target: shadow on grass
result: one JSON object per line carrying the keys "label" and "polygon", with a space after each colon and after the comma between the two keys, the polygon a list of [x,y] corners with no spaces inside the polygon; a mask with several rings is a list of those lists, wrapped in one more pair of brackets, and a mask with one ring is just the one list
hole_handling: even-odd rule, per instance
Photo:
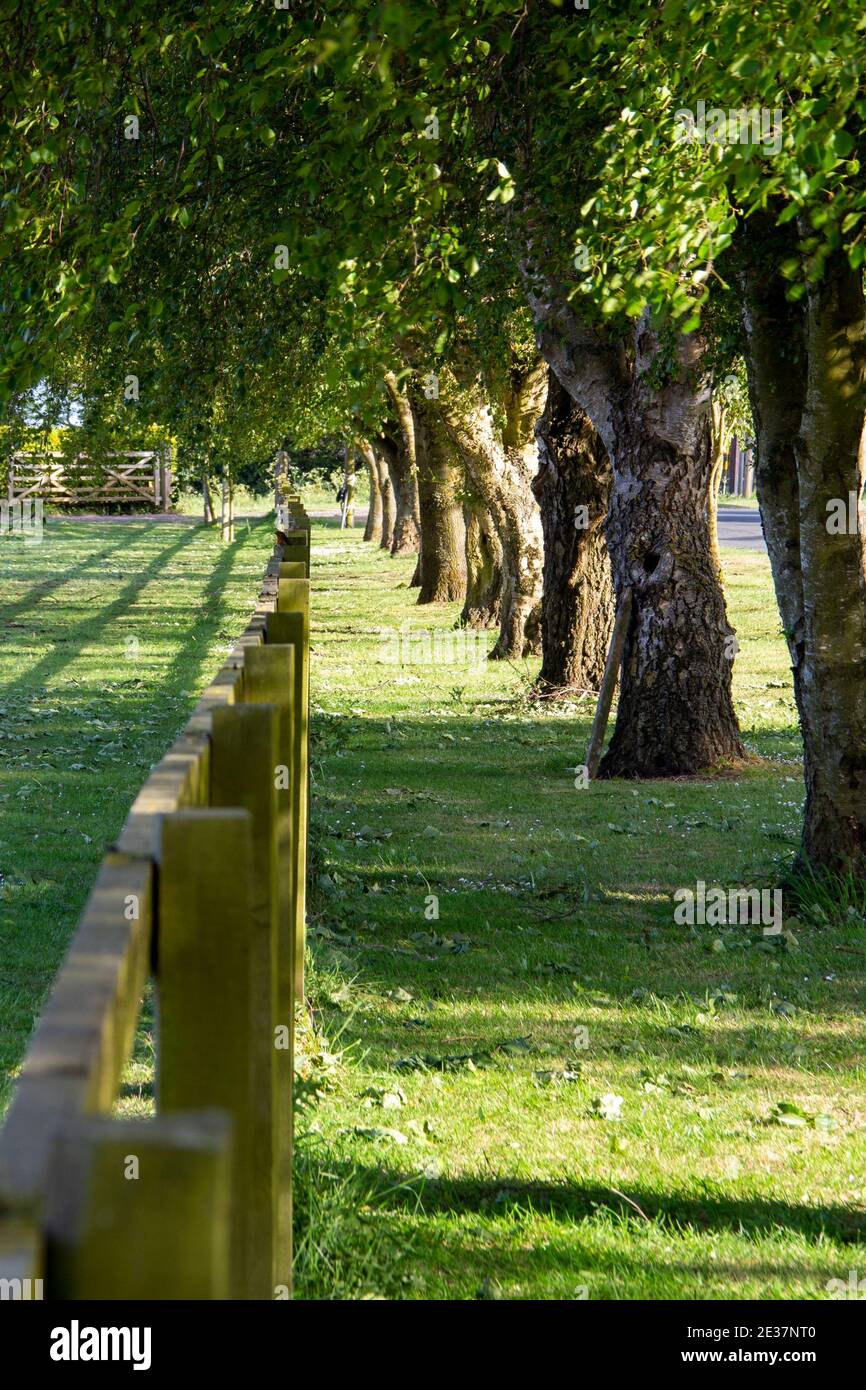
{"label": "shadow on grass", "polygon": [[[128,537],[120,533],[116,540],[85,560],[76,560],[67,568],[59,571],[32,585],[26,594],[16,603],[5,605],[0,609],[0,625],[9,625],[22,616],[32,619],[39,604],[69,582],[86,576],[93,571],[99,571],[110,557],[128,548]],[[56,542],[51,555],[52,562],[62,550],[62,538],[58,541],[56,537],[48,537]],[[155,529],[150,525],[147,530]]]}
{"label": "shadow on grass", "polygon": [[[208,651],[209,644],[219,633],[227,617],[227,610],[223,598],[239,549],[248,536],[236,531],[236,541],[223,547],[210,573],[200,601],[195,611],[185,610],[189,620],[186,631],[178,637],[175,655],[165,674],[164,683],[169,690],[182,680],[191,688],[198,689],[212,674],[209,668],[211,661]],[[248,519],[248,530],[252,532],[273,528],[272,518],[266,516]],[[250,609],[252,613],[257,592],[251,586]],[[229,634],[232,642],[241,636],[240,631]],[[267,552],[263,551],[262,570],[267,561]]]}
{"label": "shadow on grass", "polygon": [[[185,528],[181,535],[160,547],[144,568],[136,570],[127,583],[121,586],[112,602],[98,610],[98,616],[84,618],[65,631],[63,650],[56,647],[50,650],[37,662],[25,670],[18,679],[0,687],[0,695],[6,698],[13,698],[17,692],[27,692],[55,677],[79,655],[88,641],[111,623],[123,617],[135,602],[142,588],[151,581],[157,578],[169,560],[197,539],[195,528]],[[26,616],[29,610],[23,610],[19,616]],[[148,530],[160,530],[154,524]]]}
{"label": "shadow on grass", "polygon": [[429,1179],[410,1173],[401,1173],[330,1159],[333,1170],[358,1177],[381,1209],[427,1217],[479,1214],[510,1216],[532,1212],[562,1222],[583,1222],[605,1212],[639,1229],[650,1222],[675,1235],[687,1227],[695,1231],[770,1236],[782,1230],[795,1233],[812,1243],[829,1237],[847,1245],[866,1239],[866,1212],[838,1204],[807,1206],[765,1197],[735,1197],[709,1189],[700,1195],[675,1189],[661,1193],[649,1188],[630,1185],[625,1193],[597,1184],[527,1182],[504,1174],[491,1179]]}

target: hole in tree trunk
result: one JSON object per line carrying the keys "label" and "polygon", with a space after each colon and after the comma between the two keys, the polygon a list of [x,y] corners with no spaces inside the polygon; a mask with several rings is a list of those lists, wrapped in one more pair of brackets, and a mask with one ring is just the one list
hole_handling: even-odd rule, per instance
{"label": "hole in tree trunk", "polygon": [[653,573],[659,563],[660,557],[656,552],[647,552],[643,560],[644,569],[647,574]]}

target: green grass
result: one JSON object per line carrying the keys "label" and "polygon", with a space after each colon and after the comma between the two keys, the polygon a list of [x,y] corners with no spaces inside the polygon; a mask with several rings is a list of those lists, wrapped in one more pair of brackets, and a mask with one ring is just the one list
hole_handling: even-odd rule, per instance
{"label": "green grass", "polygon": [[[802,793],[790,675],[763,554],[725,552],[729,602],[740,643],[734,695],[752,762],[710,778],[574,788],[592,713],[591,703],[536,706],[527,693],[538,663],[400,666],[383,661],[382,627],[451,630],[457,608],[419,609],[408,583],[413,566],[321,523],[314,529],[313,803],[309,997],[299,1043],[297,1190],[297,1294],[317,1298],[827,1298],[826,1283],[864,1265],[863,898],[841,884],[837,914],[824,884],[804,892],[800,919],[778,943],[744,927],[693,929],[674,925],[671,892],[697,882],[771,886],[788,867],[797,841]],[[10,1082],[105,848],[118,832],[135,791],[170,742],[251,609],[269,542],[267,518],[223,549],[214,533],[180,525],[50,522],[40,548],[7,537],[0,549],[2,762],[0,777],[0,1042],[4,1082]],[[149,998],[120,1099],[125,1114],[152,1108],[152,1003]]]}
{"label": "green grass", "polygon": [[750,510],[757,510],[758,506],[757,496],[754,493],[749,496],[745,496],[720,492],[718,498],[718,503],[719,507],[737,507]]}
{"label": "green grass", "polygon": [[[650,783],[600,783],[576,791],[572,769],[583,759],[593,706],[535,706],[527,694],[538,663],[404,666],[383,663],[380,627],[449,628],[458,609],[418,609],[408,583],[414,562],[393,560],[350,536],[319,527],[314,558],[314,868],[308,1041],[301,1045],[299,1293],[312,1297],[509,1298],[825,1298],[827,1281],[864,1266],[864,1068],[862,1012],[866,927],[855,911],[831,928],[806,912],[777,942],[748,927],[694,928],[673,925],[672,891],[697,882],[766,887],[778,882],[796,848],[803,793],[789,670],[764,555],[740,550],[724,553],[730,609],[741,647],[735,668],[735,698],[751,763],[712,777]],[[598,1113],[609,1095],[623,1097],[618,1121]],[[316,1191],[316,1219],[305,1226],[311,1173]]]}
{"label": "green grass", "polygon": [[185,524],[48,521],[41,545],[26,545],[21,537],[0,536],[0,1055],[0,1108],[5,1104],[36,1017],[65,950],[105,849],[119,832],[134,794],[184,723],[196,698],[241,630],[254,606],[271,541],[269,521],[240,528],[235,544],[224,548],[213,531]]}
{"label": "green grass", "polygon": [[[273,500],[272,492],[265,495],[254,494],[244,487],[238,487],[235,492],[235,516],[258,516],[270,511]],[[308,509],[337,509],[338,505],[335,498],[336,486],[330,487],[317,483],[301,482],[300,489],[303,502]],[[175,509],[178,513],[199,518],[202,513],[203,501],[200,493],[184,492],[178,499]],[[356,473],[355,505],[359,508],[366,508],[369,500],[369,482],[366,470]],[[212,498],[219,516],[220,502],[220,490],[218,482],[212,485]]]}

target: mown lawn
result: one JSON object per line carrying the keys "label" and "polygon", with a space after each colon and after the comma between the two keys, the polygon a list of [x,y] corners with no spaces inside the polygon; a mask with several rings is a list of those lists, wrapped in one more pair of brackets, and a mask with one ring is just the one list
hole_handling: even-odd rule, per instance
{"label": "mown lawn", "polygon": [[[737,707],[753,762],[704,780],[574,787],[593,708],[532,703],[528,691],[536,664],[393,664],[381,629],[451,629],[457,609],[417,609],[408,582],[413,568],[321,523],[314,532],[314,808],[309,993],[299,1057],[297,1294],[310,1297],[487,1298],[828,1298],[827,1282],[863,1269],[866,1107],[863,1056],[864,920],[852,914],[834,924],[804,915],[776,942],[747,927],[693,929],[673,925],[672,891],[697,882],[770,886],[795,849],[802,794],[793,701],[765,557],[745,551],[724,554],[729,600],[741,647],[735,668]],[[182,525],[50,522],[41,548],[6,537],[0,550],[0,737],[0,1063],[7,1088],[95,873],[140,783],[167,747],[250,611],[270,542],[264,518],[225,549],[214,533]],[[121,1104],[128,1114],[148,1110],[151,1066],[146,1014]]]}
{"label": "mown lawn", "polygon": [[198,693],[242,629],[254,604],[271,541],[269,521],[239,524],[235,545],[223,547],[213,530],[180,523],[48,520],[41,544],[29,545],[20,536],[0,535],[0,1110],[6,1102],[37,1014],[59,964],[103,854],[119,830],[136,791],[184,723]]}
{"label": "mown lawn", "polygon": [[413,568],[331,528],[318,527],[314,557],[314,893],[311,916],[310,1004],[301,1058],[298,1294],[314,1297],[617,1299],[828,1298],[827,1282],[866,1268],[866,1107],[863,1013],[866,924],[854,913],[833,924],[805,914],[775,940],[750,927],[675,926],[671,893],[700,879],[728,886],[771,886],[796,849],[802,795],[794,699],[765,556],[747,551],[724,552],[729,602],[741,649],[735,667],[736,704],[752,762],[710,778],[575,787],[574,766],[582,762],[593,706],[535,705],[527,696],[536,664],[392,664],[380,628],[450,628],[458,608],[418,609],[407,585]]}

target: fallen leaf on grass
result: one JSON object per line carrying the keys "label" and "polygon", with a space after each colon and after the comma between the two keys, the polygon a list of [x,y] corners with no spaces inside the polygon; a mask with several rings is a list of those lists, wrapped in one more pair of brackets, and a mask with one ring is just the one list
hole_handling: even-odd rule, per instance
{"label": "fallen leaf on grass", "polygon": [[804,1128],[811,1127],[826,1131],[833,1129],[837,1126],[832,1117],[825,1114],[815,1116],[794,1102],[779,1101],[769,1117],[769,1122],[782,1125],[791,1128]]}
{"label": "fallen leaf on grass", "polygon": [[624,1097],[612,1093],[608,1093],[593,1101],[593,1108],[600,1117],[606,1120],[617,1121],[622,1118],[622,1107],[624,1103]]}
{"label": "fallen leaf on grass", "polygon": [[377,1126],[353,1126],[344,1131],[357,1137],[379,1142],[390,1142],[401,1146],[409,1143],[408,1137],[402,1132],[396,1129]]}
{"label": "fallen leaf on grass", "polygon": [[411,1002],[413,995],[402,987],[399,987],[395,989],[386,991],[386,997],[397,1003],[406,1003]]}
{"label": "fallen leaf on grass", "polygon": [[392,1068],[399,1072],[422,1071],[454,1071],[462,1069],[473,1071],[478,1069],[478,1064],[489,1061],[498,1053],[509,1055],[518,1055],[532,1050],[532,1044],[528,1038],[516,1038],[499,1043],[487,1048],[459,1054],[448,1054],[440,1056],[416,1054],[398,1059],[392,1063]]}

